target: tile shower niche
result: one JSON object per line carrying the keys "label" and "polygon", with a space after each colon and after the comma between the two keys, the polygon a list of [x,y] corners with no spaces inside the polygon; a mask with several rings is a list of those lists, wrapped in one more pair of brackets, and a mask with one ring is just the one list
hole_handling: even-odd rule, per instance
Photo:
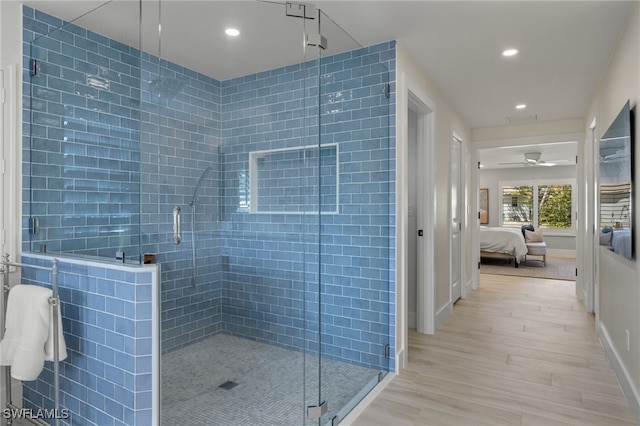
{"label": "tile shower niche", "polygon": [[327,144],[320,146],[315,145],[302,147],[255,151],[249,153],[249,172],[248,187],[242,184],[245,180],[240,179],[240,204],[253,213],[283,213],[294,214],[313,213],[338,214],[339,149],[337,144]]}

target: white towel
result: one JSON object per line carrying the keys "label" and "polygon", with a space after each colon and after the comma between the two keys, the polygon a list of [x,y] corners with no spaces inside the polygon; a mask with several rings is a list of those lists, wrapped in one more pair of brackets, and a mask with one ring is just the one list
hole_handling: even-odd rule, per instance
{"label": "white towel", "polygon": [[[37,379],[44,365],[45,360],[53,360],[53,331],[52,310],[48,300],[52,297],[52,290],[43,287],[30,285],[18,285],[11,288],[8,296],[4,337],[0,343],[0,365],[10,365],[12,378],[29,381]],[[66,347],[62,330],[60,310],[58,305],[58,313],[59,359],[63,361],[67,356]]]}

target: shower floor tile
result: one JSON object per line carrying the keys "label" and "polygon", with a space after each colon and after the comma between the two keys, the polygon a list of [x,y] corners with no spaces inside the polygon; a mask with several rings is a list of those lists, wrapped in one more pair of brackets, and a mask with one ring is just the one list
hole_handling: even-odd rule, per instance
{"label": "shower floor tile", "polygon": [[346,405],[363,389],[372,386],[377,380],[379,371],[323,358],[320,370],[317,357],[308,355],[302,353],[225,334],[220,334],[162,356],[162,425],[200,425],[215,426],[288,425],[295,426],[313,423],[304,416],[306,406],[318,404],[318,370],[322,371],[322,400],[328,401],[329,411],[322,418],[322,423],[330,422],[337,410]]}

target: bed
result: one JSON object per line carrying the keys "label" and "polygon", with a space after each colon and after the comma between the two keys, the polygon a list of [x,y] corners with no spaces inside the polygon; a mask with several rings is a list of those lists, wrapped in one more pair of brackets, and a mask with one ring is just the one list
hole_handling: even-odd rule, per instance
{"label": "bed", "polygon": [[481,257],[505,258],[514,260],[515,267],[517,268],[519,264],[525,257],[528,251],[524,238],[520,229],[500,227],[480,227],[480,245]]}
{"label": "bed", "polygon": [[632,259],[632,236],[631,229],[614,229],[612,232],[611,246],[610,250],[622,255],[628,259]]}

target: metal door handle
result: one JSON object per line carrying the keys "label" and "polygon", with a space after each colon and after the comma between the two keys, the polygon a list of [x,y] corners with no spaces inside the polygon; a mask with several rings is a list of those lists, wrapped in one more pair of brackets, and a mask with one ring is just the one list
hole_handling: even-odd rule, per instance
{"label": "metal door handle", "polygon": [[173,212],[173,243],[176,245],[180,243],[182,238],[181,233],[181,209],[179,206],[175,206]]}

